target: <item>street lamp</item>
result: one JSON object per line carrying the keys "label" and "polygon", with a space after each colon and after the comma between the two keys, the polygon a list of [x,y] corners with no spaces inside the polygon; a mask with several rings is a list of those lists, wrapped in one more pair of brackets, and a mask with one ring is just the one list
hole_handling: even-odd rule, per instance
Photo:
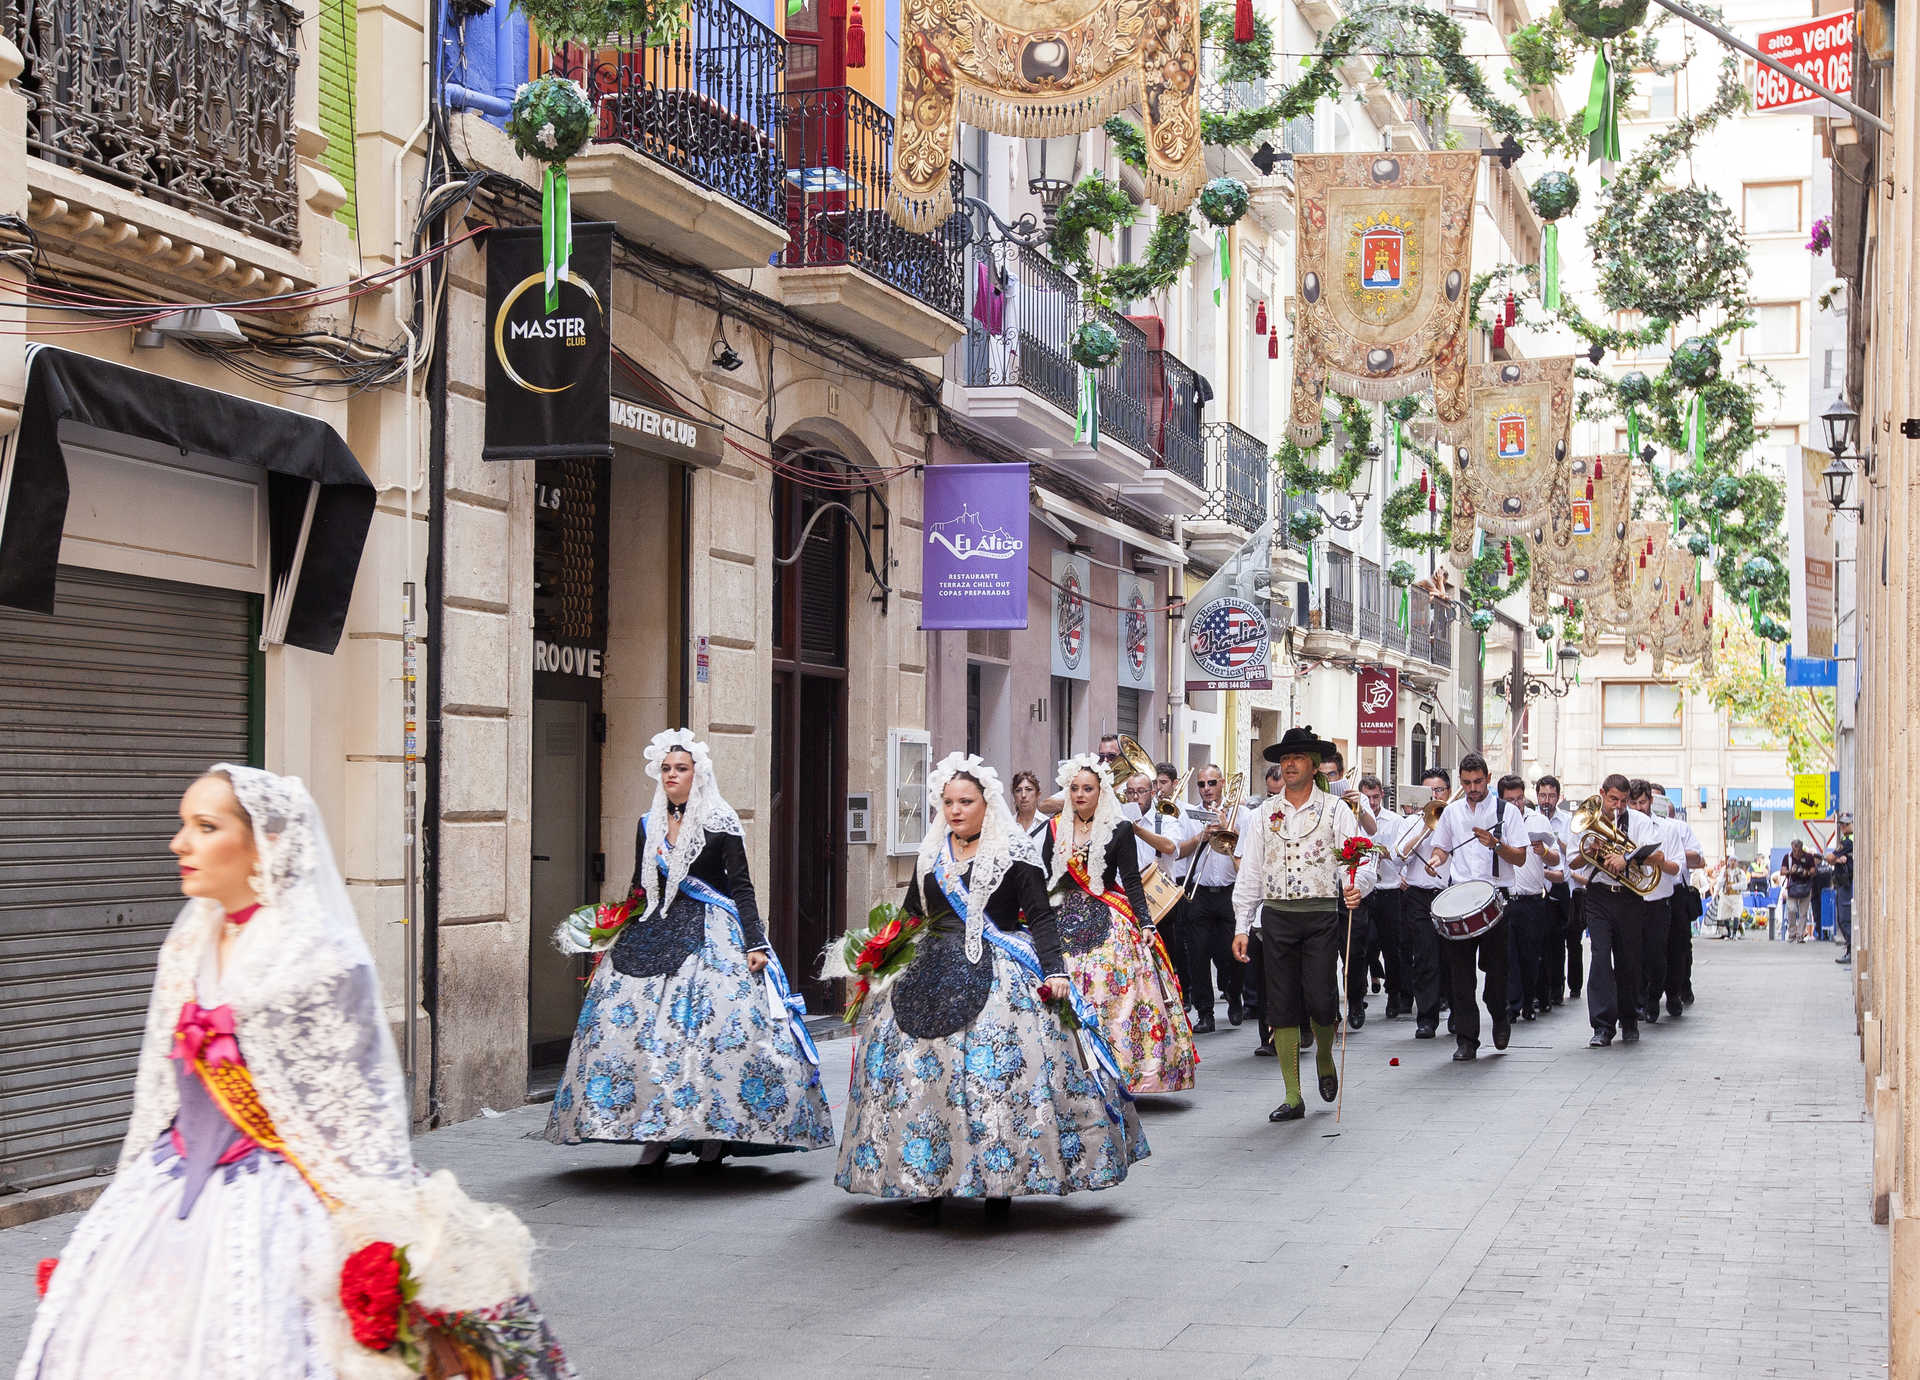
{"label": "street lamp", "polygon": [[1329,524],[1342,531],[1353,531],[1364,523],[1364,509],[1374,490],[1374,469],[1381,456],[1381,447],[1376,443],[1368,443],[1353,477],[1346,488],[1351,507],[1346,514],[1336,515],[1321,509],[1322,515]]}
{"label": "street lamp", "polygon": [[1858,455],[1849,457],[1847,453],[1855,443],[1859,418],[1857,411],[1841,393],[1835,398],[1821,418],[1828,450],[1833,458],[1822,472],[1821,478],[1829,506],[1836,513],[1851,513],[1857,520],[1861,513],[1861,505],[1846,506],[1847,491],[1854,472],[1848,459],[1864,459]]}
{"label": "street lamp", "polygon": [[1059,206],[1072,185],[1079,165],[1080,134],[1024,139],[1027,164],[1029,190],[1041,199],[1044,221],[1049,229],[1054,225]]}

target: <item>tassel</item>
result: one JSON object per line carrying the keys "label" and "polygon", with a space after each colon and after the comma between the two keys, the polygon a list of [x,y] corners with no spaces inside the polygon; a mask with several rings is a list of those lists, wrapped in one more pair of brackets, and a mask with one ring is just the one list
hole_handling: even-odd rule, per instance
{"label": "tassel", "polygon": [[1427,490],[1428,508],[1430,519],[1437,514],[1437,485],[1430,487],[1422,485]]}
{"label": "tassel", "polygon": [[1585,496],[1588,501],[1593,500],[1595,491],[1594,480],[1590,478],[1586,481],[1585,488]]}
{"label": "tassel", "polygon": [[1496,317],[1492,328],[1491,339],[1491,348],[1496,350],[1503,349],[1505,345],[1505,336],[1506,324],[1503,318]]}
{"label": "tassel", "polygon": [[1421,473],[1419,482],[1420,492],[1423,497],[1428,496],[1429,492],[1429,479],[1427,471],[1423,469]]}
{"label": "tassel", "polygon": [[1557,223],[1549,221],[1542,226],[1542,265],[1543,281],[1542,306],[1549,311],[1556,311],[1560,305],[1557,244]]}
{"label": "tassel", "polygon": [[1268,340],[1268,356],[1270,360],[1277,360],[1280,355],[1276,324],[1271,330]]}
{"label": "tassel", "polygon": [[1514,565],[1511,540],[1509,539],[1503,542],[1503,553],[1505,573],[1510,580],[1514,574]]}
{"label": "tassel", "polygon": [[1515,294],[1509,290],[1505,300],[1504,323],[1509,328],[1516,324],[1517,316],[1517,307]]}
{"label": "tassel", "polygon": [[845,31],[845,66],[850,69],[861,69],[867,65],[866,34],[860,0],[850,0],[850,12]]}
{"label": "tassel", "polygon": [[1236,0],[1234,18],[1234,43],[1243,44],[1252,42],[1255,36],[1254,19],[1252,0]]}
{"label": "tassel", "polygon": [[1647,565],[1647,554],[1643,551],[1638,557],[1638,565],[1640,569],[1645,569]]}
{"label": "tassel", "polygon": [[1601,457],[1596,456],[1593,465],[1593,479],[1599,480],[1604,478],[1604,463]]}
{"label": "tassel", "polygon": [[1269,327],[1266,303],[1263,298],[1257,302],[1254,320],[1254,329],[1256,334],[1263,336],[1268,333]]}

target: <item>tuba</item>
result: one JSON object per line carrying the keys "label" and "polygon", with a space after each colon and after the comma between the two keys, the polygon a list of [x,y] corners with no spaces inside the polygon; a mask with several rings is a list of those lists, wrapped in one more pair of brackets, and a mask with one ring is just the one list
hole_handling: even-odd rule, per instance
{"label": "tuba", "polygon": [[1233,856],[1239,845],[1239,830],[1225,826],[1232,813],[1238,810],[1237,802],[1244,792],[1245,774],[1236,772],[1227,781],[1223,789],[1218,814],[1219,824],[1208,845],[1215,851],[1229,857]]}
{"label": "tuba", "polygon": [[1156,764],[1139,743],[1129,735],[1119,734],[1118,739],[1119,756],[1108,768],[1111,787],[1115,795],[1123,805],[1127,803],[1126,784],[1134,775],[1144,775],[1151,783],[1156,777]]}
{"label": "tuba", "polygon": [[1658,847],[1650,844],[1635,848],[1630,839],[1609,817],[1601,797],[1596,794],[1585,799],[1572,813],[1571,828],[1575,836],[1575,850],[1581,863],[1597,868],[1603,858],[1610,856],[1624,859],[1625,865],[1619,877],[1620,882],[1639,895],[1649,895],[1660,883],[1661,871],[1647,859]]}

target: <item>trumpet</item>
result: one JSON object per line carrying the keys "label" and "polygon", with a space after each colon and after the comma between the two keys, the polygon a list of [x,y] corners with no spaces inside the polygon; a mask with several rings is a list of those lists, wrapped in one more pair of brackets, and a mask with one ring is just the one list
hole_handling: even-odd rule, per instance
{"label": "trumpet", "polygon": [[1167,817],[1179,817],[1184,813],[1180,802],[1194,769],[1190,768],[1179,777],[1171,793],[1157,798],[1154,808],[1159,815]]}
{"label": "trumpet", "polygon": [[1233,856],[1239,845],[1239,830],[1225,826],[1230,813],[1238,808],[1235,803],[1244,792],[1245,774],[1237,772],[1228,779],[1224,788],[1218,812],[1218,823],[1209,845],[1215,851],[1229,857]]}
{"label": "trumpet", "polygon": [[1609,817],[1601,796],[1593,795],[1584,800],[1573,812],[1571,822],[1578,862],[1597,869],[1608,856],[1625,862],[1618,879],[1632,891],[1644,896],[1656,889],[1661,879],[1660,869],[1648,860],[1658,845],[1649,844],[1635,848],[1630,839]]}
{"label": "trumpet", "polygon": [[1443,802],[1431,800],[1420,810],[1418,832],[1410,828],[1405,838],[1393,848],[1393,854],[1398,861],[1407,862],[1417,859],[1431,873],[1432,865],[1422,848],[1433,835],[1445,806]]}

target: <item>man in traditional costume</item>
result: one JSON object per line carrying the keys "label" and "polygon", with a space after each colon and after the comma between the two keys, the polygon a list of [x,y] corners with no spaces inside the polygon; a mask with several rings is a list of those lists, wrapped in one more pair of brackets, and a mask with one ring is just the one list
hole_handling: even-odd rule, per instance
{"label": "man in traditional costume", "polygon": [[1302,1119],[1306,1113],[1299,1075],[1300,1022],[1304,1016],[1312,1021],[1319,1090],[1324,1101],[1335,1101],[1339,1091],[1334,1048],[1334,1025],[1337,1015],[1336,964],[1349,934],[1339,921],[1342,900],[1351,913],[1376,886],[1376,871],[1370,855],[1351,871],[1340,859],[1342,845],[1362,834],[1350,806],[1319,787],[1315,779],[1320,761],[1337,750],[1307,727],[1292,728],[1263,754],[1282,769],[1282,789],[1250,812],[1241,836],[1241,861],[1233,895],[1236,928],[1234,955],[1241,963],[1248,960],[1248,932],[1258,920],[1263,936],[1265,1014],[1286,1083],[1287,1099],[1269,1114],[1272,1122]]}

